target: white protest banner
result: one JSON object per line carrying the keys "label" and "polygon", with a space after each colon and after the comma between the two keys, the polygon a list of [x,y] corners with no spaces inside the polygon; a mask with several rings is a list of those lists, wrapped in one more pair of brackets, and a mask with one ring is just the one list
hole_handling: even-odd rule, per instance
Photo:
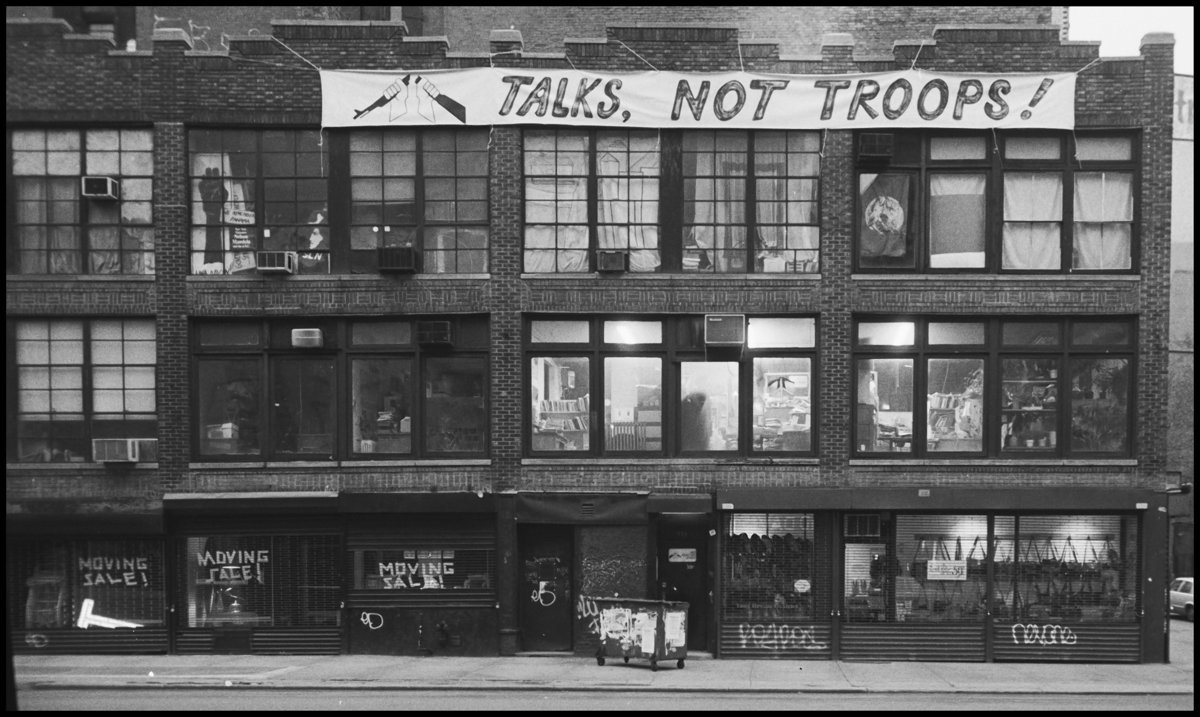
{"label": "white protest banner", "polygon": [[911,128],[1000,129],[1009,128],[1070,129],[1074,128],[1075,74],[934,73],[920,70],[865,74],[825,75],[775,75],[734,72],[708,74],[661,72],[615,74],[566,70],[475,68],[458,70],[388,71],[322,71],[322,127],[547,125],[643,128],[880,129]]}

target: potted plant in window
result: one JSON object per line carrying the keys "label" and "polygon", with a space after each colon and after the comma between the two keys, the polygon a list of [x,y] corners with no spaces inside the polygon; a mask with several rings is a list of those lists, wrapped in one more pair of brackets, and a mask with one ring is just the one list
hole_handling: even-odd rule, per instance
{"label": "potted plant in window", "polygon": [[1090,377],[1090,389],[1085,385],[1073,393],[1071,424],[1072,446],[1075,450],[1099,452],[1122,452],[1127,446],[1127,401],[1129,366],[1128,361],[1121,359],[1096,360],[1090,367],[1077,376],[1077,385],[1086,384]]}

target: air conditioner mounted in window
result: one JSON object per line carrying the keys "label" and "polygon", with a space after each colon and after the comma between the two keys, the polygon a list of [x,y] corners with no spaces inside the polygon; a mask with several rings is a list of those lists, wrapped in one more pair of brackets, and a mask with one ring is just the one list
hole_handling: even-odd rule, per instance
{"label": "air conditioner mounted in window", "polygon": [[745,342],[745,333],[746,317],[742,314],[707,314],[705,318],[704,340],[707,346],[743,346]]}
{"label": "air conditioner mounted in window", "polygon": [[259,273],[266,274],[295,274],[298,263],[298,254],[294,251],[257,251],[257,268]]}
{"label": "air conditioner mounted in window", "polygon": [[893,133],[875,132],[864,132],[859,134],[858,156],[863,159],[883,160],[892,158],[894,149],[894,137]]}
{"label": "air conditioner mounted in window", "polygon": [[323,345],[323,331],[319,328],[302,328],[291,330],[291,346],[297,348],[321,348]]}
{"label": "air conditioner mounted in window", "polygon": [[416,332],[417,343],[428,345],[450,345],[452,341],[452,329],[451,322],[447,321],[435,320],[431,321],[417,321]]}
{"label": "air conditioner mounted in window", "polygon": [[81,181],[81,195],[86,198],[114,200],[119,198],[120,185],[118,180],[111,177],[101,176],[82,176]]}
{"label": "air conditioner mounted in window", "polygon": [[403,273],[416,273],[419,269],[419,253],[415,247],[380,247],[378,251],[378,270],[382,272]]}
{"label": "air conditioner mounted in window", "polygon": [[628,260],[629,256],[627,250],[608,250],[602,249],[597,251],[597,270],[600,272],[624,272],[628,270]]}
{"label": "air conditioner mounted in window", "polygon": [[92,439],[93,461],[101,463],[125,463],[152,462],[157,460],[157,439],[143,438],[137,438],[123,439]]}

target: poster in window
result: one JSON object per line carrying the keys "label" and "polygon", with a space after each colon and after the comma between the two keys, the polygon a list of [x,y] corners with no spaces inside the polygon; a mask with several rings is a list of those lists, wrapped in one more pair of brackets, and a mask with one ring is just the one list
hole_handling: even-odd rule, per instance
{"label": "poster in window", "polygon": [[242,209],[231,209],[226,212],[226,223],[233,225],[231,240],[231,246],[232,252],[229,257],[228,273],[236,273],[256,269],[255,251],[255,240],[251,233],[255,220],[255,216],[253,211]]}
{"label": "poster in window", "polygon": [[910,176],[897,174],[881,174],[877,175],[863,175],[860,180],[861,191],[859,233],[861,245],[861,256],[865,258],[902,257],[908,253],[909,235]]}

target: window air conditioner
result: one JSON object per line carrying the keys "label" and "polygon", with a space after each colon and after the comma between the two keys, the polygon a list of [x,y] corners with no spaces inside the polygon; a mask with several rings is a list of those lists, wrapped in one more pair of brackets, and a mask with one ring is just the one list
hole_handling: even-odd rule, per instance
{"label": "window air conditioner", "polygon": [[292,329],[291,334],[291,346],[297,348],[321,348],[323,345],[323,331],[319,328],[302,328],[300,329]]}
{"label": "window air conditioner", "polygon": [[417,321],[417,342],[420,344],[432,344],[447,345],[451,344],[452,339],[451,332],[451,322],[447,321]]}
{"label": "window air conditioner", "polygon": [[861,158],[878,160],[889,159],[893,156],[894,142],[894,137],[892,133],[864,132],[859,134],[858,156]]}
{"label": "window air conditioner", "polygon": [[93,199],[103,199],[114,200],[119,198],[119,181],[113,178],[104,176],[82,176],[81,181],[81,193],[83,197]]}
{"label": "window air conditioner", "polygon": [[597,250],[597,270],[601,272],[624,272],[628,270],[628,252],[624,250],[603,250]]}
{"label": "window air conditioner", "polygon": [[378,249],[378,268],[380,272],[407,273],[416,273],[419,269],[418,263],[419,255],[417,250],[413,247],[387,247]]}
{"label": "window air conditioner", "polygon": [[705,318],[705,327],[704,338],[706,346],[742,346],[745,342],[745,328],[746,320],[744,314],[707,314]]}
{"label": "window air conditioner", "polygon": [[257,251],[257,270],[263,274],[295,274],[298,261],[298,256],[296,251]]}
{"label": "window air conditioner", "polygon": [[134,438],[130,439],[92,439],[93,461],[101,463],[124,463],[153,462],[157,460],[157,439]]}

